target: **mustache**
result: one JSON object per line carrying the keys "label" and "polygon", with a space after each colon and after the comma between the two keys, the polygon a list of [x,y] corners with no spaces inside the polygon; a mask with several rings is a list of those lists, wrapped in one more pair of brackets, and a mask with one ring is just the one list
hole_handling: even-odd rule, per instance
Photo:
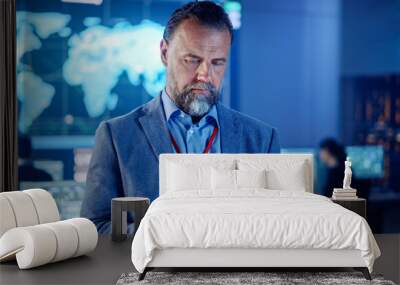
{"label": "mustache", "polygon": [[[174,100],[177,106],[181,109],[186,113],[192,116],[196,116],[200,117],[207,113],[213,105],[215,105],[219,98],[219,93],[217,89],[212,83],[198,82],[187,86],[180,92],[174,95]],[[198,89],[208,91],[209,94],[204,96],[201,93],[200,95],[193,92],[193,89]]]}
{"label": "mustache", "polygon": [[217,89],[216,88],[213,84],[204,82],[199,82],[188,86],[185,88],[184,89],[182,93],[190,93],[190,91],[194,89],[199,89],[206,90],[211,94],[213,94],[217,93]]}

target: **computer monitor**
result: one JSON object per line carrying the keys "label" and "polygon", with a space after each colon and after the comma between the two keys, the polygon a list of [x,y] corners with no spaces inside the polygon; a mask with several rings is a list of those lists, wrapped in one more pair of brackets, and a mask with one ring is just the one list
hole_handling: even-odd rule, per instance
{"label": "computer monitor", "polygon": [[357,178],[361,179],[365,179],[382,178],[384,175],[384,151],[382,146],[347,146],[346,149],[347,156],[351,158],[352,164],[352,168],[353,172]]}

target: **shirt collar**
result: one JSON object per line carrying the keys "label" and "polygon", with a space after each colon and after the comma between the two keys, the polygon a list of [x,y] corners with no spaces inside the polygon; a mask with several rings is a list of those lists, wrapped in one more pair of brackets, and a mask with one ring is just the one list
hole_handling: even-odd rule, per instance
{"label": "shirt collar", "polygon": [[165,88],[162,92],[161,97],[163,104],[166,118],[167,122],[174,113],[178,113],[181,111],[167,94],[165,90]]}
{"label": "shirt collar", "polygon": [[[191,116],[187,114],[177,107],[175,103],[173,101],[168,95],[165,90],[162,91],[161,98],[164,106],[164,110],[167,122],[168,121],[169,121],[171,117],[177,116],[182,114],[187,116],[189,117]],[[207,122],[214,121],[217,125],[218,127],[218,118],[217,109],[215,105],[214,105],[204,117],[200,120],[199,124],[202,124],[202,122]]]}

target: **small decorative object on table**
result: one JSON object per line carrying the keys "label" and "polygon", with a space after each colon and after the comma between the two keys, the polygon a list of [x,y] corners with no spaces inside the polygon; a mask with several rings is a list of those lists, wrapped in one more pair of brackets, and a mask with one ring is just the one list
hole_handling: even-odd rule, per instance
{"label": "small decorative object on table", "polygon": [[135,225],[134,232],[135,233],[150,204],[150,200],[148,198],[140,197],[121,197],[117,198],[113,198],[111,202],[112,214],[112,241],[122,241],[126,239],[128,234],[127,217],[127,211],[133,213]]}
{"label": "small decorative object on table", "polygon": [[345,208],[346,208],[356,213],[365,218],[366,218],[366,200],[357,197],[357,190],[351,187],[352,173],[351,166],[351,162],[348,156],[345,162],[345,168],[343,184],[343,188],[334,188],[332,199],[333,202],[338,204]]}
{"label": "small decorative object on table", "polygon": [[351,166],[351,162],[349,157],[348,156],[345,162],[345,168],[343,184],[343,188],[334,188],[333,194],[332,197],[333,200],[337,199],[340,200],[353,200],[358,199],[357,194],[357,190],[352,188],[351,187],[352,173]]}

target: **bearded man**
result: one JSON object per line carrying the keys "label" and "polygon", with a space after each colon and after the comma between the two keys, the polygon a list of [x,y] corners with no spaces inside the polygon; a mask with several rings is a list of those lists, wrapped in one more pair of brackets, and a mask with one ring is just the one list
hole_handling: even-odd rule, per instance
{"label": "bearded man", "polygon": [[166,86],[159,96],[125,115],[101,123],[96,132],[95,145],[87,177],[87,189],[82,206],[81,215],[94,221],[100,233],[110,233],[111,199],[115,197],[132,196],[148,197],[151,201],[158,197],[159,187],[158,158],[161,153],[275,153],[280,151],[278,136],[276,130],[262,122],[228,108],[219,103],[219,97],[230,48],[233,38],[232,24],[221,6],[209,1],[188,3],[176,10],[171,16],[167,24],[160,44],[161,58],[166,68]]}

